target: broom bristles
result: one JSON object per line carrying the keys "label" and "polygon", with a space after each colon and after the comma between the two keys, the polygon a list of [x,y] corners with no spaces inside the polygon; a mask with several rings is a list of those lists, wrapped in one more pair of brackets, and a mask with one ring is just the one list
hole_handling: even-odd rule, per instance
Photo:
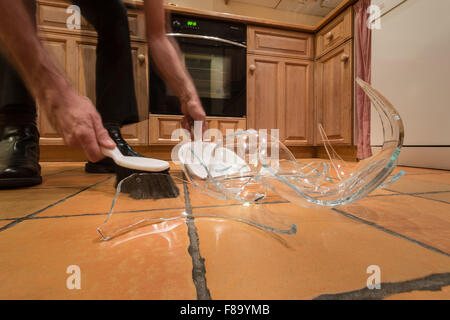
{"label": "broom bristles", "polygon": [[152,199],[177,198],[179,195],[179,190],[170,175],[168,170],[160,172],[151,172],[139,171],[130,169],[116,165],[116,188],[120,181],[126,179],[121,186],[121,192],[129,194],[130,197],[137,200]]}

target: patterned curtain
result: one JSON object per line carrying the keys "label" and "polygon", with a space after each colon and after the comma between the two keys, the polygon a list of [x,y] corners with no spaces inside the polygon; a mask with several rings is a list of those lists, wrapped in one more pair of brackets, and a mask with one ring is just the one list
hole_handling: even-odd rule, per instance
{"label": "patterned curtain", "polygon": [[[367,11],[371,4],[371,0],[360,0],[354,5],[355,13],[355,32],[356,64],[356,76],[371,84],[371,29],[368,27],[367,22],[369,15]],[[360,87],[357,84],[356,89],[356,104],[358,131],[357,158],[361,160],[372,156],[370,141],[371,106],[371,102]]]}

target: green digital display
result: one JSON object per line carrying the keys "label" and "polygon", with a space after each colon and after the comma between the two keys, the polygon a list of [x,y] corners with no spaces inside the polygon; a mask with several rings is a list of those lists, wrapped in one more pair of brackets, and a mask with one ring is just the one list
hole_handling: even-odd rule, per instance
{"label": "green digital display", "polygon": [[197,22],[195,21],[187,21],[187,25],[191,27],[196,27],[197,26]]}

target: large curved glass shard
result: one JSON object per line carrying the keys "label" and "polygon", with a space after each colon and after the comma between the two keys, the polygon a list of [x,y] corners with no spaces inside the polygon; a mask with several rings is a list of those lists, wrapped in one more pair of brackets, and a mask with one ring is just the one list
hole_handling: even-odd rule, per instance
{"label": "large curved glass shard", "polygon": [[[265,230],[282,234],[292,234],[296,232],[297,227],[279,218],[277,214],[267,204],[279,203],[281,199],[271,199],[267,201],[247,202],[218,201],[211,196],[203,199],[201,204],[191,203],[191,199],[198,199],[197,189],[187,181],[172,176],[180,191],[179,196],[175,198],[158,199],[146,197],[149,192],[147,186],[157,174],[136,173],[123,180],[119,183],[108,215],[103,224],[97,228],[102,240],[109,240],[123,236],[135,238],[144,235],[163,233],[173,229],[188,219],[218,218],[242,222]],[[251,187],[248,183],[241,194],[242,200],[251,194]],[[234,186],[239,182],[227,181],[226,186]]]}
{"label": "large curved glass shard", "polygon": [[[332,146],[326,135],[324,128],[319,124],[318,128],[323,140],[325,148],[329,157],[329,161],[316,160],[308,165],[316,170],[312,172],[321,171],[321,178],[315,179],[310,178],[311,169],[305,170],[295,166],[293,156],[288,157],[293,169],[289,172],[281,170],[269,162],[261,162],[269,174],[262,174],[260,180],[266,187],[293,203],[303,206],[323,206],[334,207],[358,201],[383,184],[395,168],[402,145],[404,135],[403,124],[399,114],[386,98],[364,81],[357,78],[357,82],[370,99],[381,120],[384,134],[384,141],[381,152],[356,164],[348,163],[342,160]],[[395,176],[394,180],[400,178],[402,174]]]}

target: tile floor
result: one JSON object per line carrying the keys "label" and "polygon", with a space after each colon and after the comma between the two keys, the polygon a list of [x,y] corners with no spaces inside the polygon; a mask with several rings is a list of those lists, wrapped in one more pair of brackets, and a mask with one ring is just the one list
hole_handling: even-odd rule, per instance
{"label": "tile floor", "polygon": [[[450,299],[450,172],[415,168],[402,168],[407,174],[398,181],[357,203],[333,210],[327,209],[317,210],[297,207],[271,194],[262,204],[244,207],[232,201],[222,202],[204,195],[191,186],[177,180],[181,196],[168,200],[134,200],[120,196],[115,211],[104,227],[115,230],[125,223],[151,218],[171,218],[188,215],[188,219],[175,219],[156,225],[143,222],[137,227],[118,234],[109,241],[103,241],[96,229],[105,222],[115,192],[113,175],[85,175],[82,163],[43,163],[43,185],[21,190],[0,190],[0,299],[333,299]],[[298,228],[297,234],[291,235],[274,233],[237,221],[221,218],[207,218],[202,215],[241,217],[261,221],[286,230],[294,223]],[[368,267],[373,265],[380,267],[381,290],[367,290]],[[72,277],[66,270],[75,264],[80,270],[80,289],[69,289]],[[172,171],[175,175],[178,169],[174,167]]]}

